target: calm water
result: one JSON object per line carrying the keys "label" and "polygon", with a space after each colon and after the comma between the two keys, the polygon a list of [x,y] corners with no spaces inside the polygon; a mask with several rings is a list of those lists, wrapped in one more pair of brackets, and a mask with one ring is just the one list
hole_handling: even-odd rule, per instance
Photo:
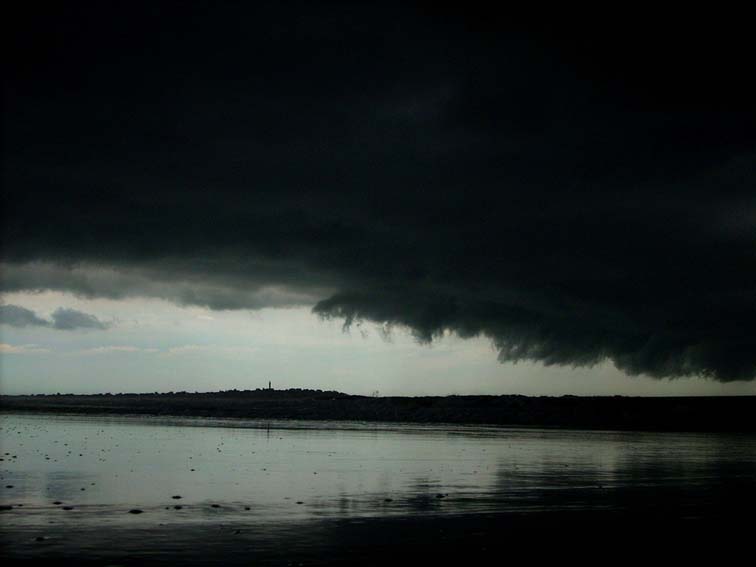
{"label": "calm water", "polygon": [[[0,418],[2,504],[14,508],[0,512],[0,531],[7,540],[28,540],[41,532],[48,538],[72,529],[139,526],[270,525],[319,519],[474,514],[497,512],[537,513],[568,510],[668,509],[686,518],[715,513],[756,495],[756,437],[749,435],[577,431],[343,423],[274,422],[134,417],[88,417],[4,414]],[[138,515],[128,513],[136,507],[144,512]]]}

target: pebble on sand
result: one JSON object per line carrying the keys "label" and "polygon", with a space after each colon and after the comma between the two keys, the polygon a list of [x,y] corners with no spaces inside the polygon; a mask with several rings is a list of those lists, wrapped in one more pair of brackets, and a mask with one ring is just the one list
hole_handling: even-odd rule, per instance
{"label": "pebble on sand", "polygon": [[133,514],[139,514],[143,513],[143,510],[139,509],[132,509],[128,511],[130,512],[128,513]]}

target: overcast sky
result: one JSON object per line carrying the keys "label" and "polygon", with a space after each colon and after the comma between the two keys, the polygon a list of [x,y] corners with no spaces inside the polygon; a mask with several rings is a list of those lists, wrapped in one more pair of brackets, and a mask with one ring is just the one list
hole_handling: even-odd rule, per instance
{"label": "overcast sky", "polygon": [[185,390],[259,387],[271,380],[282,387],[316,387],[360,393],[696,394],[753,393],[756,370],[756,94],[750,80],[754,37],[746,22],[689,12],[669,18],[644,14],[553,14],[550,20],[511,13],[502,18],[472,4],[445,10],[432,3],[243,3],[235,5],[137,1],[117,7],[106,3],[75,3],[19,14],[10,31],[11,53],[4,82],[0,390],[10,392]]}

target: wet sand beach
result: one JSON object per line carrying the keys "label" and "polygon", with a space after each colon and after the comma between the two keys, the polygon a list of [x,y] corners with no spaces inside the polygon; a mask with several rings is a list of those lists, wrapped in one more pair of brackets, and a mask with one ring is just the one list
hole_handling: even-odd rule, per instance
{"label": "wet sand beach", "polygon": [[669,433],[532,429],[347,422],[338,423],[180,418],[6,414],[2,416],[2,505],[0,531],[4,559],[22,563],[72,561],[85,565],[202,564],[386,564],[402,558],[444,564],[497,560],[515,556],[600,558],[603,553],[678,557],[680,541],[698,540],[697,555],[714,554],[720,542],[729,541],[731,546],[749,541],[750,514],[756,503],[756,436],[731,433]]}
{"label": "wet sand beach", "polygon": [[321,520],[264,526],[240,523],[208,526],[175,525],[114,528],[71,529],[47,536],[44,541],[34,541],[30,534],[15,533],[12,541],[5,541],[4,564],[151,565],[390,565],[396,563],[426,565],[480,565],[513,561],[579,561],[584,564],[606,564],[611,562],[682,561],[727,562],[736,560],[741,553],[749,553],[751,528],[741,520],[682,518],[662,515],[578,511],[570,512],[514,515],[496,514],[431,517],[372,518],[361,520]]}

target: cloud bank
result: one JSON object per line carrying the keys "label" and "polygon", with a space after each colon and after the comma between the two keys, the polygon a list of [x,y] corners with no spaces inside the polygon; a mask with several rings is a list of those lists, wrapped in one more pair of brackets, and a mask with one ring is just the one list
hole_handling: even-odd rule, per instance
{"label": "cloud bank", "polygon": [[[509,15],[505,20],[474,6],[452,12],[422,4],[293,7],[267,3],[221,8],[142,9],[138,4],[116,17],[94,5],[84,19],[70,12],[34,14],[18,19],[5,92],[2,216],[2,290],[62,290],[88,297],[157,297],[183,304],[230,310],[310,304],[321,316],[408,326],[423,342],[449,330],[465,337],[485,335],[498,347],[500,359],[583,366],[610,360],[627,373],[666,377],[699,375],[725,381],[756,377],[756,166],[756,96],[749,75],[752,35],[745,25],[711,15],[633,16],[589,26],[558,14],[552,22]],[[60,324],[84,324],[85,320],[63,313]]]}
{"label": "cloud bank", "polygon": [[104,330],[110,327],[110,323],[103,322],[93,315],[76,310],[62,307],[53,312],[50,320],[41,318],[33,311],[23,307],[14,305],[0,305],[0,324],[9,325],[15,327],[46,327],[58,330],[68,330],[89,329]]}

